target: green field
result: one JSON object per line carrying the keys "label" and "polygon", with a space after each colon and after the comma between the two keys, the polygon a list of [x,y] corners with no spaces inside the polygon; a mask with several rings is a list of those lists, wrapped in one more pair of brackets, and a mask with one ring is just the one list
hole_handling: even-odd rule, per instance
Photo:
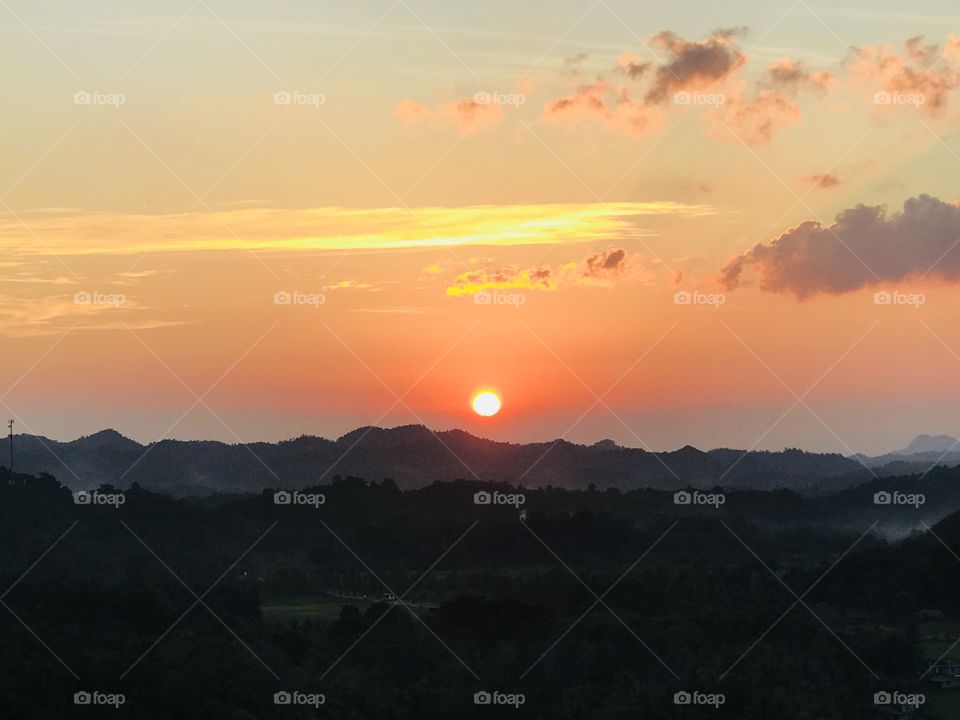
{"label": "green field", "polygon": [[[263,617],[268,622],[278,622],[307,619],[324,622],[334,622],[339,619],[341,610],[349,602],[337,600],[298,599],[292,600],[277,601],[264,604],[262,608]],[[358,601],[353,604],[362,604]]]}
{"label": "green field", "polygon": [[[942,622],[936,622],[924,623],[920,628],[920,635],[924,638],[921,642],[921,651],[926,659],[935,660],[944,657],[944,659],[960,661],[960,643],[953,644],[960,636],[960,623]],[[943,655],[949,650],[949,654]]]}
{"label": "green field", "polygon": [[924,711],[928,717],[940,720],[954,720],[960,716],[960,691],[953,690],[951,691],[934,691],[927,693],[927,700],[924,706]]}

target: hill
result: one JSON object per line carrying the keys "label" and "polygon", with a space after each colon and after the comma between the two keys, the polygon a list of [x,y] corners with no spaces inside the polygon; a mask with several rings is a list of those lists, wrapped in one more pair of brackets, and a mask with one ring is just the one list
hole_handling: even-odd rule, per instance
{"label": "hill", "polygon": [[72,489],[88,489],[106,483],[125,488],[135,481],[142,486],[175,495],[257,491],[270,486],[300,487],[324,483],[339,475],[394,480],[401,489],[422,487],[436,481],[462,479],[579,489],[594,485],[601,489],[708,487],[720,484],[728,488],[822,490],[856,485],[873,478],[858,460],[835,454],[817,454],[791,448],[780,452],[721,449],[705,451],[689,446],[668,453],[621,447],[608,440],[587,447],[563,440],[541,443],[517,444],[483,439],[461,430],[433,431],[419,424],[393,428],[361,427],[335,440],[311,436],[275,443],[227,444],[223,442],[164,440],[144,446],[110,429],[66,443],[39,436],[20,435],[15,438],[17,471],[54,474]]}

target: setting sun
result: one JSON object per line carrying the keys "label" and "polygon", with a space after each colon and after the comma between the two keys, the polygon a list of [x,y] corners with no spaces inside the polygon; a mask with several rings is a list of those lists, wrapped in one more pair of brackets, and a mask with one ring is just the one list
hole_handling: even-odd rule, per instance
{"label": "setting sun", "polygon": [[477,394],[472,401],[472,405],[474,412],[481,416],[489,417],[497,414],[501,408],[501,399],[497,394],[491,391],[484,391]]}

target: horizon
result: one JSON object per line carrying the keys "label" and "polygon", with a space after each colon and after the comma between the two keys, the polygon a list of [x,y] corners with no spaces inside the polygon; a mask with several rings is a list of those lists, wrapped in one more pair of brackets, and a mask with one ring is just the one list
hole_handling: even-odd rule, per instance
{"label": "horizon", "polygon": [[[112,427],[103,428],[94,432],[68,438],[22,432],[13,434],[14,440],[23,437],[38,437],[60,443],[70,443],[106,433],[112,433],[143,446],[165,441],[178,442],[215,442],[234,447],[259,444],[277,445],[307,438],[313,438],[333,442],[338,442],[357,432],[374,430],[393,431],[411,428],[421,428],[432,434],[460,432],[483,441],[519,445],[538,445],[565,442],[581,447],[588,448],[612,442],[620,449],[635,450],[658,454],[674,453],[689,447],[704,452],[719,450],[731,450],[741,452],[780,452],[796,450],[811,454],[837,454],[847,458],[859,455],[870,456],[870,453],[858,452],[849,454],[824,452],[793,445],[787,445],[780,448],[767,448],[763,449],[722,446],[702,447],[691,442],[669,449],[661,449],[619,444],[610,438],[603,438],[590,442],[576,442],[560,437],[522,442],[492,438],[458,427],[434,428],[415,423],[395,426],[359,426],[337,436],[327,436],[308,433],[272,440],[262,440],[254,439],[242,441],[236,440],[232,442],[210,438],[181,438],[170,436],[158,439],[139,439]],[[917,434],[901,445],[875,454],[879,456],[898,453],[906,449],[915,441],[925,439],[949,439],[960,444],[960,440],[948,433],[927,432]],[[4,466],[0,460],[0,467]]]}

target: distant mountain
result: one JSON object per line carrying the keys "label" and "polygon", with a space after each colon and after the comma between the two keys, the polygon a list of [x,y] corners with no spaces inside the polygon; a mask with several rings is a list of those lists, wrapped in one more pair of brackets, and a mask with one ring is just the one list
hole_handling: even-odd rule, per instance
{"label": "distant mountain", "polygon": [[910,455],[922,453],[943,453],[955,450],[960,446],[960,442],[955,438],[945,435],[938,435],[934,436],[922,434],[914,439],[907,447],[892,454],[905,455]]}
{"label": "distant mountain", "polygon": [[960,441],[947,435],[932,435],[920,434],[908,446],[900,450],[878,456],[853,455],[854,459],[875,470],[881,468],[884,475],[922,473],[937,465],[951,466],[960,464]]}
{"label": "distant mountain", "polygon": [[144,446],[110,429],[66,443],[24,434],[15,438],[15,466],[19,472],[52,474],[73,489],[89,489],[105,483],[127,488],[133,483],[175,495],[204,494],[220,492],[254,492],[273,487],[301,487],[329,482],[334,476],[355,476],[373,480],[392,479],[403,489],[460,478],[524,484],[529,487],[585,488],[592,484],[601,489],[711,487],[821,489],[845,487],[871,479],[870,473],[856,460],[836,454],[818,454],[792,449],[779,452],[720,449],[705,452],[690,446],[671,452],[652,452],[619,446],[609,439],[589,446],[559,440],[544,443],[514,444],[483,439],[458,429],[436,432],[418,424],[393,428],[361,427],[335,440],[306,436],[283,442],[233,445],[220,442],[164,440]]}

